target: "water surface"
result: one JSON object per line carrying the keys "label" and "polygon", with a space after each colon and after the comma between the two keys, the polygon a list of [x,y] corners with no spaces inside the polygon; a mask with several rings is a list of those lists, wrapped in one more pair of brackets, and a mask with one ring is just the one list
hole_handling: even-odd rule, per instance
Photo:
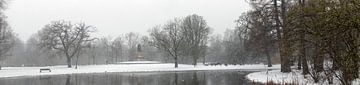
{"label": "water surface", "polygon": [[4,78],[0,78],[0,85],[251,85],[252,83],[247,79],[245,77],[250,71],[226,70],[222,70],[218,71],[192,71],[170,72],[149,72],[127,73],[105,73],[83,74],[76,74],[62,75],[44,76],[22,77]]}

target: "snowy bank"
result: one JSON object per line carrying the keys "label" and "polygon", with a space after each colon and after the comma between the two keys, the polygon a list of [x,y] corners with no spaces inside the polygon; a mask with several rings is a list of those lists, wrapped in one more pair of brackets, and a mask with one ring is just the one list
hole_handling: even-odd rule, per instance
{"label": "snowy bank", "polygon": [[[310,76],[308,74],[305,79],[304,77],[301,73],[301,71],[295,70],[289,73],[283,73],[279,71],[281,70],[273,70],[271,71],[264,71],[251,73],[246,76],[249,80],[251,80],[255,82],[266,83],[268,81],[273,81],[273,82],[278,84],[283,83],[293,83],[301,85],[323,85],[323,84],[327,85],[329,83],[325,82],[319,83],[314,83]],[[352,85],[360,85],[360,79],[358,79],[354,81],[353,80]],[[337,85],[341,84],[338,80],[334,80],[334,85]]]}
{"label": "snowy bank", "polygon": [[129,61],[125,62],[118,62],[115,64],[159,64],[162,62],[156,61]]}
{"label": "snowy bank", "polygon": [[[36,67],[3,67],[3,68],[0,72],[0,78],[8,77],[29,76],[50,75],[70,74],[87,73],[94,73],[115,72],[143,72],[164,71],[181,71],[200,70],[256,70],[275,69],[279,69],[281,65],[274,65],[274,66],[270,68],[266,68],[266,65],[259,64],[253,65],[233,65],[223,66],[225,65],[217,66],[210,66],[198,65],[195,67],[192,65],[179,64],[179,68],[174,68],[174,64],[172,63],[162,63],[158,64],[118,64],[98,65],[84,65],[78,66],[78,69],[71,68],[67,68],[65,65],[61,66]],[[45,71],[41,73],[38,71],[43,68],[50,68],[52,72],[45,72]]]}

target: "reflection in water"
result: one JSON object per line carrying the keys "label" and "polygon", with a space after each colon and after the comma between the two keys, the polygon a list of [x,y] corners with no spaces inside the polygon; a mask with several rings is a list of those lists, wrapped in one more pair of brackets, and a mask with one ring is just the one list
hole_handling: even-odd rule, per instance
{"label": "reflection in water", "polygon": [[70,77],[72,76],[68,75],[67,74],[66,81],[65,85],[70,85]]}
{"label": "reflection in water", "polygon": [[157,72],[135,73],[109,73],[87,74],[80,74],[64,75],[46,76],[26,77],[18,78],[20,77],[14,78],[0,78],[0,85],[245,85],[252,84],[244,76],[250,72],[238,71],[187,71],[185,72]]}
{"label": "reflection in water", "polygon": [[175,82],[172,84],[177,85],[178,81],[178,75],[175,71],[174,76],[175,74],[174,79]]}
{"label": "reflection in water", "polygon": [[197,72],[194,72],[192,80],[194,82],[191,84],[195,85],[199,85],[199,81],[197,77]]}

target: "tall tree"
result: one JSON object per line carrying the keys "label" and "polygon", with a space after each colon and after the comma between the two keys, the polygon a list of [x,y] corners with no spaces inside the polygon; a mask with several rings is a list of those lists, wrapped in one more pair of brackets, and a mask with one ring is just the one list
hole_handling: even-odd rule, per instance
{"label": "tall tree", "polygon": [[138,33],[130,32],[128,33],[126,33],[125,36],[126,45],[128,46],[128,56],[129,60],[135,60],[136,58],[136,50],[138,43],[139,45],[139,38],[140,40],[139,35]]}
{"label": "tall tree", "polygon": [[86,47],[88,43],[94,40],[96,38],[92,38],[90,34],[96,29],[92,26],[87,25],[84,23],[73,24],[69,21],[59,20],[61,21],[54,21],[49,24],[45,25],[43,29],[39,31],[40,41],[40,47],[59,51],[63,52],[66,57],[66,61],[68,65],[68,69],[72,67],[71,63],[71,59],[82,50],[82,48]]}
{"label": "tall tree", "polygon": [[223,37],[219,34],[216,35],[214,35],[210,37],[209,41],[209,45],[207,53],[207,61],[213,62],[217,61],[218,62],[224,62],[220,60],[225,60],[223,56],[224,54],[224,46],[222,38]]}
{"label": "tall tree", "polygon": [[[3,22],[0,22],[0,25],[2,25],[0,28],[0,61],[6,60],[5,59],[6,57],[11,55],[10,50],[11,52],[11,50],[14,46],[16,41],[16,37],[12,31],[8,26],[6,22],[5,21],[1,21]],[[1,70],[1,65],[0,68]]]}
{"label": "tall tree", "polygon": [[[278,43],[278,50],[280,54],[281,66],[281,72],[291,72],[290,65],[290,57],[292,53],[290,38],[292,38],[289,36],[291,30],[289,29],[288,24],[286,17],[287,15],[286,13],[288,9],[287,7],[290,0],[280,0],[280,3],[279,0],[252,0],[251,3],[254,6],[258,6],[260,7],[255,7],[255,10],[259,11],[257,12],[252,12],[255,13],[255,14],[261,12],[265,13],[265,16],[264,14],[260,15],[264,17],[262,18],[260,18],[260,24],[256,25],[254,25],[254,27],[262,24],[268,25],[263,27],[271,28],[274,27],[275,29],[275,31],[271,30],[270,32],[272,33],[275,32],[276,36],[276,43]],[[265,12],[270,13],[268,16]],[[268,56],[268,60],[270,60],[269,58]],[[271,5],[273,6],[268,6]],[[252,21],[254,20],[249,20]],[[265,52],[266,54],[266,49]]]}
{"label": "tall tree", "polygon": [[206,45],[208,40],[208,36],[210,33],[210,29],[207,24],[203,17],[195,14],[193,14],[185,17],[182,22],[182,29],[183,35],[185,38],[187,49],[187,55],[191,56],[193,61],[193,63],[194,67],[197,63],[197,60],[201,57],[205,57],[206,47],[207,47]]}
{"label": "tall tree", "polygon": [[246,44],[247,49],[252,49],[265,56],[266,56],[268,67],[270,67],[272,66],[271,61],[271,55],[272,49],[274,49],[275,48],[276,36],[274,32],[276,25],[275,27],[273,23],[276,21],[273,18],[273,11],[271,8],[271,2],[263,1],[264,2],[259,2],[255,4],[252,4],[252,6],[254,10],[253,11],[249,11],[246,15],[242,15],[242,17],[240,17],[244,19],[238,19],[240,20],[244,20],[243,23],[243,27],[248,30],[248,33],[249,39]]}
{"label": "tall tree", "polygon": [[[304,23],[305,19],[304,21],[305,17],[303,16],[299,17],[301,18],[300,20],[300,24],[303,24],[299,27],[301,28],[300,41],[300,58],[298,59],[302,59],[298,61],[300,62],[301,61],[302,70],[302,74],[304,75],[309,74],[308,64],[307,61],[308,61],[306,53],[306,41],[305,43],[306,35],[306,29],[304,25],[305,21]],[[302,14],[300,15],[304,15],[305,9],[305,4],[306,0],[299,0],[299,2],[298,2],[300,5],[301,12]]]}
{"label": "tall tree", "polygon": [[120,58],[123,57],[124,45],[124,41],[122,37],[116,37],[118,38],[114,38],[116,39],[112,41],[112,45],[111,48],[112,46],[112,51],[113,51],[115,55],[114,54],[115,60],[114,58],[115,62],[118,62],[119,58],[120,56]]}
{"label": "tall tree", "polygon": [[[10,55],[9,51],[14,47],[16,37],[10,28],[9,24],[7,23],[5,13],[3,12],[6,8],[7,1],[5,0],[0,0],[0,60],[4,60],[5,57]],[[0,68],[1,70],[1,65]]]}
{"label": "tall tree", "polygon": [[176,19],[174,20],[169,22],[163,26],[157,26],[152,29],[151,28],[150,35],[151,41],[150,41],[152,45],[161,50],[165,52],[171,56],[174,60],[175,64],[175,68],[179,67],[178,66],[178,57],[182,55],[185,39],[184,41],[184,37],[181,31],[180,23],[181,21]]}
{"label": "tall tree", "polygon": [[112,60],[113,60],[112,55],[113,55],[112,50],[112,37],[108,36],[109,37],[104,37],[100,38],[100,44],[102,48],[100,48],[104,50],[102,51],[101,51],[103,55],[105,58],[104,57],[105,61],[105,64],[109,64],[111,59]]}
{"label": "tall tree", "polygon": [[[280,14],[279,12],[281,19],[281,29],[282,27],[281,31],[276,32],[279,34],[282,34],[280,38],[279,36],[280,42],[278,42],[282,44],[279,44],[280,48],[279,53],[280,51],[281,67],[281,72],[291,72],[291,70],[290,66],[291,66],[290,62],[291,52],[292,54],[290,47],[291,49],[290,40],[290,28],[288,27],[288,23],[286,18],[287,6],[287,1],[283,0],[280,0],[281,4],[280,6],[281,10]],[[277,3],[277,0],[274,0],[274,4]],[[278,7],[274,5],[275,9],[276,8]],[[279,26],[278,30],[280,28]],[[280,20],[276,20],[279,21],[280,21]],[[276,17],[278,17],[277,15]]]}

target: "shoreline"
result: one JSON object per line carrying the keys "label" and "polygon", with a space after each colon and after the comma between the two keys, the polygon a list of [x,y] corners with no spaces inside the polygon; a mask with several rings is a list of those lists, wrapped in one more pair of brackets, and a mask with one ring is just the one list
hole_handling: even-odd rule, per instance
{"label": "shoreline", "polygon": [[[309,85],[307,84],[314,85],[324,85],[322,84],[328,85],[328,84],[327,80],[318,82],[319,83],[315,83],[312,79],[310,75],[305,75],[306,78],[303,77],[305,76],[301,74],[301,70],[293,70],[293,71],[288,73],[284,73],[280,72],[281,71],[277,69],[275,70],[263,71],[248,73],[250,74],[246,75],[246,78],[252,81],[264,84],[271,82],[271,83],[280,84],[286,83],[300,85]],[[360,78],[353,80],[352,82],[353,84],[351,85],[360,85]],[[334,77],[333,83],[334,81],[333,85],[338,85],[342,83]]]}
{"label": "shoreline", "polygon": [[[56,66],[32,67],[3,67],[3,68],[0,72],[0,78],[11,78],[33,76],[54,75],[75,74],[99,73],[115,73],[144,72],[164,72],[185,71],[203,71],[222,70],[236,70],[259,71],[263,71],[267,69],[279,69],[281,65],[274,65],[273,67],[269,68],[263,67],[266,66],[262,64],[240,65],[230,65],[226,66],[222,65],[214,66],[210,66],[198,65],[194,67],[193,65],[179,64],[179,68],[174,68],[172,63],[162,63],[160,64],[129,64],[125,65],[121,64],[96,65],[82,65],[78,66],[78,69],[72,68],[68,68],[64,65]],[[43,72],[41,73],[39,72],[41,68],[50,68],[52,72]]]}

